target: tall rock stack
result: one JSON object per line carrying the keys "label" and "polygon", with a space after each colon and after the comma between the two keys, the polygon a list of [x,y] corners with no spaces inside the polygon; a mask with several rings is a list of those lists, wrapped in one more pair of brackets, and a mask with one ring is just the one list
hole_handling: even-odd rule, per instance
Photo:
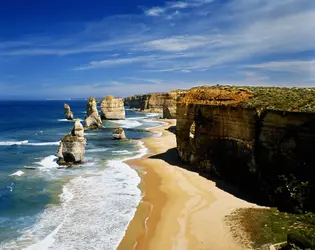
{"label": "tall rock stack", "polygon": [[74,118],[74,117],[69,105],[68,104],[64,104],[64,110],[65,118],[68,120],[73,120]]}
{"label": "tall rock stack", "polygon": [[122,99],[120,98],[115,98],[112,96],[106,96],[101,103],[101,118],[105,120],[118,120],[125,119],[125,114],[124,103]]}
{"label": "tall rock stack", "polygon": [[98,113],[96,101],[94,97],[90,97],[88,100],[86,111],[86,117],[84,123],[84,128],[91,129],[97,129],[102,127],[102,122],[100,117]]}
{"label": "tall rock stack", "polygon": [[70,134],[67,135],[62,138],[56,155],[59,159],[58,160],[58,164],[61,165],[70,165],[82,162],[84,158],[85,152],[86,143],[86,139],[84,136],[84,129],[82,125],[79,120],[75,120],[74,126]]}

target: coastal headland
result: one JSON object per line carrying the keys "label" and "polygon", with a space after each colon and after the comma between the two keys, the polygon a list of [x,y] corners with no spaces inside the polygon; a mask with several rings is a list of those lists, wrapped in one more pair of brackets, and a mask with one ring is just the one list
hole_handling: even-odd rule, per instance
{"label": "coastal headland", "polygon": [[[314,204],[311,199],[314,192],[314,159],[311,145],[315,144],[315,88],[238,87],[234,86],[199,86],[186,91],[179,90],[168,93],[154,93],[125,98],[125,104],[142,111],[161,110],[165,119],[175,115],[177,121],[166,120],[170,125],[155,129],[163,135],[159,138],[145,139],[144,141],[149,150],[149,154],[141,159],[128,162],[131,166],[144,168],[143,184],[144,196],[134,219],[130,224],[125,238],[121,243],[121,247],[128,242],[136,249],[235,249],[256,248],[266,244],[273,244],[286,241],[300,242],[303,249],[314,245]],[[259,207],[257,203],[264,209],[251,209]]]}
{"label": "coastal headland", "polygon": [[135,249],[139,250],[152,249],[208,249],[246,249],[247,245],[242,245],[235,241],[231,234],[228,226],[224,221],[226,216],[234,210],[238,208],[258,207],[257,205],[240,199],[227,192],[217,187],[215,182],[207,179],[192,171],[187,170],[181,163],[176,152],[176,139],[174,134],[168,130],[175,125],[175,120],[162,120],[167,121],[167,125],[158,128],[154,128],[153,131],[162,133],[161,137],[144,139],[145,146],[149,149],[148,154],[142,158],[128,161],[127,164],[136,168],[141,166],[143,173],[142,183],[143,197],[134,218],[129,225],[125,236],[118,248],[119,250],[128,249]]}

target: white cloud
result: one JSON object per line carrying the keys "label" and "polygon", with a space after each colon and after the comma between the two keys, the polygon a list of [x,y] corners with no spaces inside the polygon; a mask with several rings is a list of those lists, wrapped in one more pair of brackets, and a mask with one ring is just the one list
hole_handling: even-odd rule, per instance
{"label": "white cloud", "polygon": [[114,59],[110,59],[99,61],[94,61],[90,62],[87,66],[84,66],[80,67],[74,69],[76,70],[85,70],[95,68],[108,67],[118,65],[134,63],[149,61],[155,58],[154,56],[140,56],[136,57],[122,58]]}
{"label": "white cloud", "polygon": [[159,16],[164,13],[165,10],[159,7],[154,7],[152,8],[151,8],[145,11],[145,14],[148,16]]}
{"label": "white cloud", "polygon": [[248,82],[257,83],[263,82],[267,82],[269,81],[269,77],[266,75],[258,72],[250,71],[244,71],[240,73],[243,74],[245,76],[244,81]]}
{"label": "white cloud", "polygon": [[158,61],[167,60],[172,60],[172,59],[188,57],[191,55],[187,54],[181,54],[165,55],[161,55],[154,54],[150,55],[147,55],[131,57],[118,58],[112,59],[108,59],[100,61],[93,61],[88,64],[88,65],[75,68],[73,69],[76,70],[86,70],[98,68],[104,68],[108,67],[121,65],[128,64],[142,63]]}
{"label": "white cloud", "polygon": [[144,45],[151,48],[156,50],[167,51],[173,51],[175,52],[187,50],[198,47],[204,45],[205,45],[209,42],[206,38],[199,36],[175,36],[177,37],[172,37],[168,38],[155,40],[144,43]]}
{"label": "white cloud", "polygon": [[126,77],[126,79],[138,82],[143,82],[156,84],[160,84],[164,81],[163,80],[159,79],[150,79],[146,78],[132,77]]}
{"label": "white cloud", "polygon": [[245,67],[252,68],[261,69],[273,71],[292,72],[292,73],[305,74],[305,73],[310,75],[315,72],[315,60],[307,60],[303,61],[300,60],[296,61],[275,61],[257,64],[252,65],[248,65]]}
{"label": "white cloud", "polygon": [[183,8],[187,8],[189,5],[187,2],[179,1],[175,2],[168,2],[168,7],[171,8],[179,8],[179,9]]}
{"label": "white cloud", "polygon": [[145,10],[145,14],[135,15],[125,15],[108,17],[99,22],[86,24],[83,31],[63,37],[31,41],[23,38],[19,41],[0,42],[0,59],[17,56],[46,55],[68,56],[86,53],[77,57],[76,64],[68,66],[77,70],[84,70],[100,68],[105,72],[109,68],[114,71],[114,67],[119,71],[120,67],[128,65],[121,72],[122,76],[134,75],[140,81],[146,79],[148,84],[154,82],[149,80],[148,73],[155,74],[153,78],[156,84],[160,77],[195,77],[196,83],[199,76],[216,72],[217,67],[226,66],[239,78],[240,66],[246,65],[241,74],[245,79],[255,81],[268,81],[279,80],[273,76],[283,74],[282,81],[285,77],[290,78],[292,74],[304,76],[310,75],[314,80],[314,58],[308,64],[305,58],[315,51],[315,7],[310,0],[232,0],[228,1],[198,0],[173,1]]}

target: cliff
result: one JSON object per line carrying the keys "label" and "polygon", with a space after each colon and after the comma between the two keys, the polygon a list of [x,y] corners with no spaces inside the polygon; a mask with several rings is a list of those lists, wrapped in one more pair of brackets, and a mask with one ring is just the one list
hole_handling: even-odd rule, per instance
{"label": "cliff", "polygon": [[185,95],[186,91],[184,90],[174,90],[174,91],[162,93],[151,93],[143,95],[137,95],[129,97],[124,98],[124,102],[126,106],[137,109],[144,112],[150,112],[163,113],[163,118],[175,118],[176,114],[176,103]]}
{"label": "cliff", "polygon": [[114,120],[125,119],[125,114],[124,103],[122,99],[120,98],[115,98],[112,96],[108,96],[104,98],[101,103],[101,118],[103,119],[110,120]]}
{"label": "cliff", "polygon": [[191,164],[199,171],[207,171],[246,190],[250,190],[256,195],[260,195],[279,208],[285,211],[296,212],[315,211],[315,204],[311,201],[315,194],[315,156],[314,152],[315,138],[315,89],[296,89],[233,87],[202,87],[191,89],[177,106],[177,147],[179,155],[183,161]]}

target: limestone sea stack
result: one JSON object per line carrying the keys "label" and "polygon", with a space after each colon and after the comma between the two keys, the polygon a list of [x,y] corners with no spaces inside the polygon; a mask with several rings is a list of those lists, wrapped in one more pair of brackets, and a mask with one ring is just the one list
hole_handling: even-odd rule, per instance
{"label": "limestone sea stack", "polygon": [[101,118],[105,120],[120,120],[125,119],[125,114],[124,103],[122,99],[120,98],[116,98],[112,96],[106,96],[101,103]]}
{"label": "limestone sea stack", "polygon": [[74,118],[74,117],[69,105],[68,104],[64,104],[64,110],[65,118],[68,120],[73,120]]}
{"label": "limestone sea stack", "polygon": [[70,134],[67,135],[62,138],[56,155],[59,159],[57,161],[59,165],[70,165],[82,162],[84,158],[85,152],[86,143],[86,139],[84,136],[84,129],[82,125],[79,120],[75,120],[74,126]]}
{"label": "limestone sea stack", "polygon": [[97,107],[96,100],[94,97],[90,97],[88,100],[87,106],[86,109],[86,117],[84,123],[84,128],[91,129],[97,129],[102,127],[102,122],[100,117],[98,113]]}
{"label": "limestone sea stack", "polygon": [[115,128],[113,131],[113,138],[118,140],[125,139],[126,139],[125,132],[124,132],[123,128],[119,127],[121,128]]}

